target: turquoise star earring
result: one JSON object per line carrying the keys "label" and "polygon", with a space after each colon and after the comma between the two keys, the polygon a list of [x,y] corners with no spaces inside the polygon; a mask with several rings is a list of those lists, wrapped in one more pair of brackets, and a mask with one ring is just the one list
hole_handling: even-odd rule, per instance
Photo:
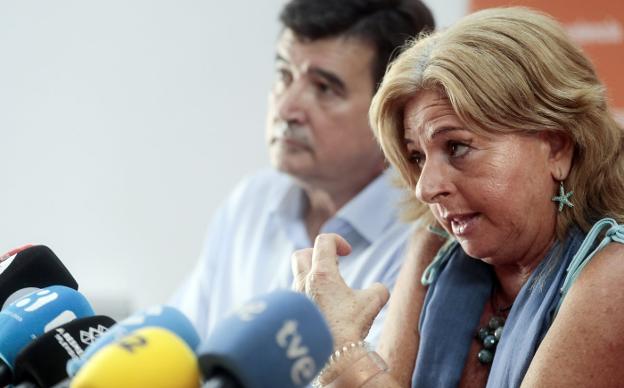
{"label": "turquoise star earring", "polygon": [[570,202],[569,198],[573,195],[573,191],[567,192],[566,194],[562,181],[560,181],[559,195],[557,196],[553,196],[551,200],[554,202],[558,202],[559,204],[558,209],[559,213],[563,211],[564,206],[567,206],[571,208],[575,206]]}

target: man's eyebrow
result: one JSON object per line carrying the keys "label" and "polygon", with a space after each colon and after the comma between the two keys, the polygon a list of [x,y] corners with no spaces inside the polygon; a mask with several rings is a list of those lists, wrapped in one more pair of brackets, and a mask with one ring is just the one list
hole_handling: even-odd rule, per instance
{"label": "man's eyebrow", "polygon": [[[346,94],[346,86],[342,79],[333,73],[328,71],[321,68],[312,66],[309,69],[308,73],[324,79],[327,82],[333,86],[339,94]],[[278,53],[276,53],[275,58],[275,62],[283,62],[287,64],[290,62],[288,60]]]}
{"label": "man's eyebrow", "polygon": [[346,87],[344,82],[336,75],[332,73],[317,67],[310,67],[309,73],[320,77],[324,79],[334,87],[338,93],[344,94],[346,91]]}

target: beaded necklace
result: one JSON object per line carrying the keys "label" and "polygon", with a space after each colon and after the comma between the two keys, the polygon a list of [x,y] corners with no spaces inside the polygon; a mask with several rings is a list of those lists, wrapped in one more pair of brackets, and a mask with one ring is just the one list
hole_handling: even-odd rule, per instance
{"label": "beaded necklace", "polygon": [[495,313],[490,319],[485,327],[479,327],[476,337],[483,347],[477,354],[477,358],[480,363],[484,365],[488,365],[492,363],[497,346],[501,338],[506,318],[513,305],[513,302],[511,305],[502,307],[496,307],[495,298],[498,280],[494,279],[490,300],[492,309]]}

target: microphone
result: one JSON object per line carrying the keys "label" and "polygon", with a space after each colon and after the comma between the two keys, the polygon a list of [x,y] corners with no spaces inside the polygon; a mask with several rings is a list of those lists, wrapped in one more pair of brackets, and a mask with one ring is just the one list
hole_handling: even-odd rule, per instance
{"label": "microphone", "polygon": [[111,327],[116,323],[112,318],[100,315],[77,319],[53,329],[44,334],[23,348],[15,359],[15,367],[13,383],[18,388],[25,388],[29,386],[50,387],[62,381],[68,377],[66,370],[66,364],[69,359],[80,357],[86,348]]}
{"label": "microphone", "polygon": [[140,329],[116,342],[108,345],[91,358],[80,370],[71,383],[71,388],[104,388],[113,387],[118,388],[155,387],[198,388],[200,383],[200,375],[195,356],[192,349],[180,338],[168,330],[157,327],[148,327]]}
{"label": "microphone", "polygon": [[81,293],[65,286],[51,286],[22,297],[8,306],[0,312],[0,386],[5,386],[12,381],[13,370],[15,358],[19,351],[34,339],[46,332],[77,318],[93,315],[93,311],[89,303]]}
{"label": "microphone", "polygon": [[14,301],[29,293],[48,286],[61,285],[77,290],[78,286],[76,281],[54,253],[47,247],[42,245],[32,246],[27,245],[11,251],[0,258],[0,305],[3,309]]}
{"label": "microphone", "polygon": [[[71,385],[72,381],[70,378],[66,378],[66,379],[51,387],[52,388],[71,388]],[[39,388],[37,387],[23,387],[26,388]]]}
{"label": "microphone", "polygon": [[7,266],[1,263],[7,261],[18,253],[24,250],[33,246],[33,244],[26,244],[24,245],[23,245],[13,249],[6,253],[1,256],[0,257],[0,273],[2,273],[6,267]]}
{"label": "microphone", "polygon": [[242,387],[246,388],[267,387],[293,388],[305,386],[312,381],[332,353],[333,342],[328,325],[318,308],[303,294],[290,291],[276,291],[251,300],[217,325],[207,340],[201,344],[197,352],[200,368],[206,380],[204,388]]}
{"label": "microphone", "polygon": [[82,366],[101,349],[105,346],[134,331],[149,326],[155,326],[170,330],[186,342],[191,349],[196,349],[200,340],[198,335],[193,325],[183,313],[176,309],[170,306],[158,305],[135,314],[121,321],[113,326],[93,343],[89,345],[80,358],[69,360],[67,364],[67,373],[70,377],[76,375]]}

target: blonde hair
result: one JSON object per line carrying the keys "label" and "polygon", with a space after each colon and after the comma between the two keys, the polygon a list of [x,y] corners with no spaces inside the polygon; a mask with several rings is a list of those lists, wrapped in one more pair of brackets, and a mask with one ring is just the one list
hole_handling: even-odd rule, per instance
{"label": "blonde hair", "polygon": [[[371,125],[387,159],[399,170],[403,184],[413,190],[418,180],[418,173],[409,162],[403,139],[404,133],[403,114],[406,103],[420,91],[426,89],[440,90],[448,99],[454,111],[467,127],[479,133],[533,133],[548,131],[563,133],[571,139],[574,145],[572,168],[565,182],[566,189],[574,191],[573,206],[558,215],[557,236],[561,239],[573,223],[586,232],[598,218],[608,216],[624,222],[624,132],[607,109],[605,89],[598,79],[591,63],[577,46],[572,43],[558,23],[548,15],[526,8],[514,7],[488,9],[470,15],[452,27],[414,41],[389,68],[373,101],[370,112]],[[428,207],[412,197],[412,218],[428,214]]]}

